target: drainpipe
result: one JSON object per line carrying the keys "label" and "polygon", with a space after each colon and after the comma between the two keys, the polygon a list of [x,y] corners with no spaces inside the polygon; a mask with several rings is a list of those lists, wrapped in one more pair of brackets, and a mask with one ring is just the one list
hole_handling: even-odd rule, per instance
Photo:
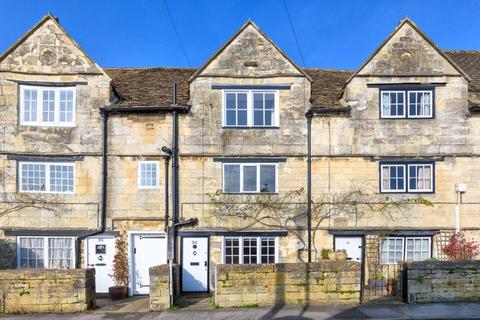
{"label": "drainpipe", "polygon": [[467,190],[467,185],[464,183],[457,183],[455,186],[455,190],[457,194],[457,201],[455,209],[455,219],[456,233],[460,232],[460,208],[462,200],[462,194],[466,192]]}
{"label": "drainpipe", "polygon": [[311,219],[312,203],[312,170],[311,165],[312,159],[311,136],[311,128],[313,113],[307,112],[305,115],[307,119],[307,238],[308,246],[307,244],[308,254],[308,262],[311,263],[312,261],[312,223]]}
{"label": "drainpipe", "polygon": [[[173,205],[172,222],[173,227],[178,221],[178,203],[179,205],[178,196],[178,111],[174,109],[173,114],[172,137],[172,203]],[[173,245],[173,263],[176,263],[177,251],[177,245],[176,240],[177,232],[174,226],[172,231]],[[174,83],[173,90],[173,105],[176,105],[176,83]]]}
{"label": "drainpipe", "polygon": [[162,158],[164,158],[165,179],[164,180],[165,188],[164,192],[165,212],[164,221],[165,219],[165,225],[164,229],[165,233],[168,233],[169,221],[169,166],[170,156],[166,155]]}
{"label": "drainpipe", "polygon": [[108,168],[108,161],[107,157],[108,147],[108,121],[109,113],[108,107],[100,109],[100,113],[102,121],[102,179],[101,202],[101,208],[100,227],[96,230],[90,233],[81,236],[77,238],[77,250],[76,269],[81,267],[80,261],[81,253],[80,245],[80,241],[90,236],[101,234],[105,232],[106,225],[107,205],[107,190]]}

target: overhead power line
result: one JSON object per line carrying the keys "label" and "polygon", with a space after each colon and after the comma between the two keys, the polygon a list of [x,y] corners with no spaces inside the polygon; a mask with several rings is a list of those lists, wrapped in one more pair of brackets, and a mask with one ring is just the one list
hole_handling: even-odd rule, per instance
{"label": "overhead power line", "polygon": [[168,6],[166,0],[163,0],[167,13],[168,16],[173,28],[180,46],[184,56],[190,68],[192,65],[182,40],[178,31],[175,23],[172,16]]}
{"label": "overhead power line", "polygon": [[306,66],[304,58],[299,42],[294,26],[292,20],[291,15],[290,15],[286,1],[287,0],[283,0],[284,7],[287,14],[290,25],[293,33],[297,48],[302,62],[304,69]]}

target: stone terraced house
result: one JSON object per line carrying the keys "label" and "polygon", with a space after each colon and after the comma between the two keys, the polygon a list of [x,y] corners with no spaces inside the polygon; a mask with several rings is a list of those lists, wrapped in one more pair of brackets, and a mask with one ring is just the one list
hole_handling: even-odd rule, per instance
{"label": "stone terraced house", "polygon": [[[387,272],[400,261],[442,258],[440,247],[458,226],[472,239],[480,239],[480,51],[442,51],[408,19],[404,19],[363,65],[355,71],[308,68],[300,68],[250,20],[200,68],[101,68],[66,34],[55,17],[49,14],[0,56],[0,188],[1,268],[63,268],[96,267],[97,292],[105,292],[112,283],[110,276],[116,236],[127,236],[130,271],[130,294],[148,294],[148,267],[165,263],[171,254],[182,267],[182,291],[201,292],[212,290],[216,264],[293,262],[307,259],[306,219],[258,218],[258,198],[279,206],[278,214],[305,208],[313,216],[312,259],[320,259],[322,249],[346,249],[350,259],[362,261],[368,279]],[[301,189],[311,192],[312,205],[303,201]],[[164,225],[167,212],[171,221],[168,236]],[[246,209],[242,201],[255,203]]]}

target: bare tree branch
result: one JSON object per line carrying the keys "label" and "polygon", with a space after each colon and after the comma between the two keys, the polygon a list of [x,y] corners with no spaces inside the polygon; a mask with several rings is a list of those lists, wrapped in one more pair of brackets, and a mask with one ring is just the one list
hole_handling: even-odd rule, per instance
{"label": "bare tree branch", "polygon": [[[219,190],[214,193],[207,194],[210,199],[212,215],[218,219],[228,229],[232,231],[240,231],[255,228],[280,229],[288,232],[296,237],[305,249],[307,235],[305,231],[307,215],[306,195],[304,189],[299,189],[279,194],[241,195],[231,194],[226,194]],[[380,194],[364,185],[359,186],[353,186],[342,192],[323,196],[312,202],[312,230],[318,230],[324,220],[336,217],[349,217],[353,215],[362,216],[368,214],[376,214],[392,220],[396,215],[407,211],[415,205],[433,206],[431,202],[421,197],[406,197],[402,196],[392,197]],[[313,232],[312,241],[315,247],[315,238],[316,232]],[[237,223],[234,224],[226,223],[228,219]]]}

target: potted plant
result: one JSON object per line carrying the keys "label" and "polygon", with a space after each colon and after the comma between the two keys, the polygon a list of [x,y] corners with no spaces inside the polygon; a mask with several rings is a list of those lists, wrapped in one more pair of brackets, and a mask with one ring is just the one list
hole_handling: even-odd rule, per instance
{"label": "potted plant", "polygon": [[122,233],[116,238],[115,243],[115,253],[113,261],[113,274],[109,275],[114,279],[115,286],[109,287],[109,294],[112,300],[119,300],[125,298],[127,294],[128,290],[128,262],[126,236]]}
{"label": "potted plant", "polygon": [[379,273],[378,273],[372,278],[368,279],[368,285],[369,289],[378,289],[383,290],[381,289],[386,289],[387,283],[385,277]]}

